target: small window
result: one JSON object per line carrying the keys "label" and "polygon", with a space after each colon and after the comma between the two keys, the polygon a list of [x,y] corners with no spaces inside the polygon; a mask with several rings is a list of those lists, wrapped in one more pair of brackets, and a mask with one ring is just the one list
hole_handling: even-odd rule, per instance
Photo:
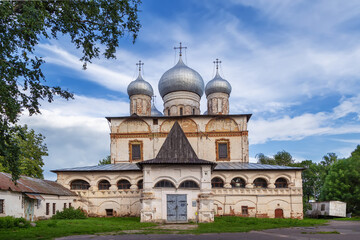
{"label": "small window", "polygon": [[98,187],[99,190],[109,190],[109,189],[111,185],[109,182],[110,181],[104,180],[103,180],[99,182]]}
{"label": "small window", "polygon": [[192,109],[192,114],[195,115],[195,108]]}
{"label": "small window", "polygon": [[72,206],[70,202],[69,204],[69,208],[73,207]]}
{"label": "small window", "polygon": [[255,188],[267,188],[267,183],[265,179],[261,178],[258,178],[254,180],[253,184]]}
{"label": "small window", "polygon": [[325,204],[321,204],[321,211],[325,211]]}
{"label": "small window", "polygon": [[0,199],[0,213],[4,213],[4,199]]}
{"label": "small window", "polygon": [[50,213],[50,203],[46,203],[46,215],[49,215]]}
{"label": "small window", "polygon": [[192,188],[199,189],[199,185],[195,182],[191,180],[187,180],[187,181],[182,182],[179,187],[180,188]]}
{"label": "small window", "polygon": [[143,189],[143,180],[139,180],[137,183],[138,189]]}
{"label": "small window", "polygon": [[74,190],[86,190],[90,188],[90,184],[87,182],[83,180],[75,180],[71,182],[71,189]]}
{"label": "small window", "polygon": [[117,187],[118,185],[118,189],[130,189],[131,185],[129,181],[124,179],[119,181],[118,180]]}
{"label": "small window", "polygon": [[66,209],[67,208],[67,204],[65,202],[64,205],[63,209]]}
{"label": "small window", "polygon": [[168,116],[170,116],[170,109],[168,109]]}
{"label": "small window", "polygon": [[212,179],[211,182],[212,188],[222,188],[224,187],[224,183],[222,179],[218,177],[216,177]]}
{"label": "small window", "polygon": [[137,161],[142,160],[142,141],[134,140],[136,141],[130,141],[129,143],[130,161]]}
{"label": "small window", "polygon": [[56,212],[56,203],[53,203],[53,214],[57,213]]}
{"label": "small window", "polygon": [[175,188],[174,184],[171,182],[167,180],[162,180],[158,182],[155,184],[155,187],[160,188]]}
{"label": "small window", "polygon": [[230,144],[228,139],[218,139],[220,140],[216,140],[216,156],[218,161],[229,161],[230,159]]}
{"label": "small window", "polygon": [[153,125],[158,125],[158,119],[153,119]]}
{"label": "small window", "polygon": [[183,109],[184,108],[180,107],[180,116],[184,115],[183,114]]}
{"label": "small window", "polygon": [[113,216],[113,209],[105,209],[106,211],[106,216],[110,217]]}
{"label": "small window", "polygon": [[232,188],[245,188],[246,184],[244,180],[242,178],[238,177],[233,179],[232,178],[231,184]]}
{"label": "small window", "polygon": [[243,206],[241,207],[242,211],[242,215],[248,215],[248,206]]}
{"label": "small window", "polygon": [[275,187],[278,188],[286,188],[288,187],[287,180],[283,178],[278,178],[275,182]]}

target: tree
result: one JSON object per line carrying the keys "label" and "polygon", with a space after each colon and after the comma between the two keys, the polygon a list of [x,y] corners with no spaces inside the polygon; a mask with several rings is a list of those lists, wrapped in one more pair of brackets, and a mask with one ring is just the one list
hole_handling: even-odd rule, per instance
{"label": "tree", "polygon": [[352,212],[356,214],[360,214],[360,152],[360,145],[358,145],[356,149],[352,152],[350,157],[345,159],[341,159],[332,164],[326,177],[325,180],[321,195],[321,199],[326,201],[335,200],[343,201],[347,203],[347,211]]}
{"label": "tree", "polygon": [[100,159],[98,164],[99,166],[102,165],[111,164],[111,158],[109,154],[108,156],[104,158],[101,160]]}
{"label": "tree", "polygon": [[[19,157],[19,165],[20,175],[24,175],[36,178],[43,178],[43,172],[42,168],[44,164],[43,159],[44,156],[48,156],[47,151],[47,147],[44,141],[45,137],[40,134],[36,134],[33,129],[28,129],[27,125],[23,126],[20,132],[25,136],[20,136],[19,133],[12,136],[11,140],[16,143],[20,150]],[[7,165],[3,166],[0,160],[0,171],[5,172],[11,172]],[[3,158],[1,155],[0,159]]]}
{"label": "tree", "polygon": [[[101,52],[107,58],[115,58],[116,49],[119,45],[120,38],[126,34],[131,35],[134,43],[141,25],[138,20],[138,6],[141,0],[84,0],[78,1],[71,0],[67,1],[0,1],[0,8],[0,92],[0,154],[3,165],[7,166],[15,181],[19,175],[19,164],[20,148],[12,138],[14,134],[21,134],[20,129],[16,126],[20,113],[25,109],[31,114],[40,114],[40,101],[45,100],[52,102],[55,95],[68,99],[73,98],[73,94],[56,86],[45,85],[45,77],[41,69],[44,59],[36,55],[35,48],[41,39],[57,39],[58,35],[68,35],[72,43],[83,52],[81,59],[85,70],[87,63],[91,63],[92,59],[100,57]],[[101,46],[106,46],[102,52]]]}
{"label": "tree", "polygon": [[290,153],[289,153],[284,150],[278,152],[272,157],[265,156],[263,153],[260,153],[255,156],[258,160],[258,163],[262,164],[277,165],[285,166],[289,166],[294,163],[294,161]]}

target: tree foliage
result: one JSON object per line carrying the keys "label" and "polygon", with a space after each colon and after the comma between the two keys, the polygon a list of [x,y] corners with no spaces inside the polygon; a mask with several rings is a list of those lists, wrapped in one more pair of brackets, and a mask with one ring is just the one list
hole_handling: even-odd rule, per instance
{"label": "tree foliage", "polygon": [[[47,152],[47,147],[44,141],[45,137],[40,134],[36,134],[34,130],[29,128],[25,125],[24,127],[21,127],[19,132],[11,136],[11,140],[20,148],[19,155],[19,159],[18,164],[19,174],[36,178],[43,178],[43,172],[42,168],[44,164],[43,157],[48,155]],[[5,172],[11,173],[11,171],[8,164],[2,160],[4,157],[0,156],[0,171]]]}
{"label": "tree foliage", "polygon": [[[12,174],[14,180],[18,178],[20,171],[18,167],[19,163],[20,148],[12,138],[13,134],[22,133],[15,125],[21,112],[26,109],[30,115],[40,113],[40,101],[45,100],[52,102],[55,95],[68,99],[73,98],[73,94],[56,86],[45,85],[45,77],[41,68],[44,61],[41,57],[36,55],[35,48],[42,39],[57,39],[59,35],[68,35],[71,41],[77,48],[82,50],[82,56],[80,60],[84,63],[84,68],[93,58],[97,58],[102,54],[107,58],[115,58],[116,49],[119,45],[120,38],[130,34],[134,42],[141,25],[138,20],[138,6],[141,0],[82,0],[78,1],[70,0],[68,1],[0,1],[0,8],[0,122],[0,154],[3,158],[4,163]],[[106,46],[102,52],[101,46]]]}
{"label": "tree foliage", "polygon": [[333,163],[329,169],[328,174],[325,179],[323,188],[322,190],[321,199],[326,201],[335,200],[343,201],[347,203],[347,210],[356,214],[360,214],[360,152],[360,145],[358,145],[354,152],[352,152],[351,156],[345,159],[341,159]]}
{"label": "tree foliage", "polygon": [[109,154],[108,156],[104,158],[101,160],[100,159],[98,164],[99,166],[102,165],[111,164],[111,158]]}
{"label": "tree foliage", "polygon": [[262,164],[277,165],[285,166],[289,166],[294,163],[294,161],[290,153],[289,153],[284,150],[278,152],[272,157],[270,157],[266,156],[262,153],[257,154],[256,157],[258,159],[258,163]]}

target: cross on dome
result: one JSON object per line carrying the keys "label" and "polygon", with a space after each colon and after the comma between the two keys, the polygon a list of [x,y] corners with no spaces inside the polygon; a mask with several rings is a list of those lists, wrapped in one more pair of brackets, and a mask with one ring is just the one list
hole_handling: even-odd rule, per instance
{"label": "cross on dome", "polygon": [[221,65],[221,60],[220,62],[217,58],[213,63],[216,64],[216,69],[217,71],[220,63]]}
{"label": "cross on dome", "polygon": [[142,63],[140,59],[138,64],[137,62],[136,64],[139,68],[139,72],[141,72],[141,66],[145,65],[144,64],[143,61]]}
{"label": "cross on dome", "polygon": [[182,54],[182,49],[187,49],[187,47],[182,47],[182,43],[180,41],[179,45],[181,46],[177,47],[174,47],[175,51],[177,49],[181,50],[179,51],[179,55],[181,58]]}

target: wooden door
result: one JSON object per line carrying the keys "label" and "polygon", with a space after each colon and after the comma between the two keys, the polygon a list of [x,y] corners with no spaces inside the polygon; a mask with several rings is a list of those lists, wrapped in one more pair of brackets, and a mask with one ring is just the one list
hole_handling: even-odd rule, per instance
{"label": "wooden door", "polygon": [[174,194],[168,194],[167,197],[167,221],[172,222],[183,222],[187,221],[187,200],[186,195]]}
{"label": "wooden door", "polygon": [[275,209],[275,218],[284,218],[283,214],[283,210],[281,209]]}

